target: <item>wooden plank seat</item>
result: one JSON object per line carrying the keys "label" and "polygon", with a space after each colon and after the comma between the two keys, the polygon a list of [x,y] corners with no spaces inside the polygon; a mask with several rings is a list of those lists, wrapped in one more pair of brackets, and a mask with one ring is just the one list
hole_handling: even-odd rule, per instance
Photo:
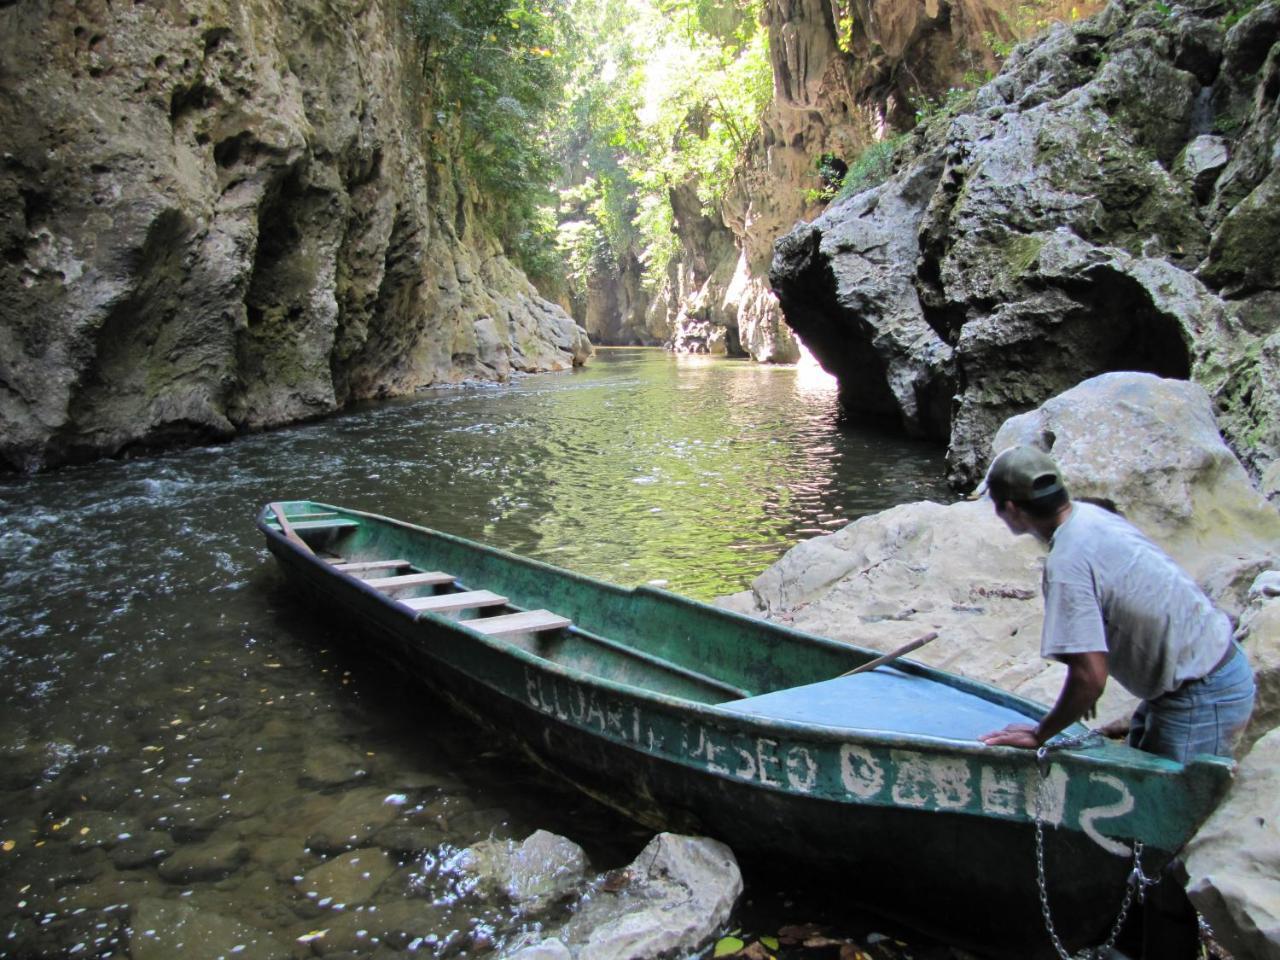
{"label": "wooden plank seat", "polygon": [[472,590],[441,594],[433,596],[402,599],[398,602],[412,610],[419,612],[428,611],[435,613],[452,612],[468,609],[505,605],[508,599],[488,590]]}
{"label": "wooden plank seat", "polygon": [[344,561],[340,558],[336,558],[330,562],[335,569],[354,574],[375,571],[400,569],[413,566],[409,561],[400,559],[372,561]]}
{"label": "wooden plank seat", "polygon": [[359,522],[351,519],[341,518],[334,519],[308,520],[293,522],[290,518],[290,525],[295,531],[314,530],[346,529],[360,527]]}
{"label": "wooden plank seat", "polygon": [[339,515],[334,512],[306,512],[302,513],[286,515],[286,519],[292,524],[300,521],[317,520],[338,517]]}
{"label": "wooden plank seat", "polygon": [[573,623],[569,619],[544,609],[539,609],[463,621],[466,626],[489,636],[501,636],[509,634],[539,632],[569,627]]}
{"label": "wooden plank seat", "polygon": [[454,582],[456,578],[451,574],[439,571],[412,573],[386,577],[369,578],[365,580],[366,584],[378,590],[388,591],[411,587],[446,584]]}

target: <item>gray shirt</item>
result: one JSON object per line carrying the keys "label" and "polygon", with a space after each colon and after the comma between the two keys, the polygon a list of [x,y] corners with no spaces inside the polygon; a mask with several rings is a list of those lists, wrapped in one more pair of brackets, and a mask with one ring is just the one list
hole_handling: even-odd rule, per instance
{"label": "gray shirt", "polygon": [[1054,532],[1043,576],[1045,615],[1041,649],[1042,657],[1053,658],[1065,653],[1106,652],[1109,674],[1134,695],[1149,701],[1209,672],[1223,656],[1233,636],[1228,616],[1216,609],[1198,585],[1136,527],[1117,515],[1089,503],[1074,502],[1068,519]]}

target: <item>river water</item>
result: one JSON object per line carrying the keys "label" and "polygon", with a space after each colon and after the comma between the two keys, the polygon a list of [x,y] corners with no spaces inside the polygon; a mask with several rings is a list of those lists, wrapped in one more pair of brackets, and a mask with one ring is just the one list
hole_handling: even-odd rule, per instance
{"label": "river water", "polygon": [[287,594],[252,522],[258,507],[271,499],[313,499],[396,516],[627,585],[649,582],[704,600],[742,589],[792,543],[899,502],[946,498],[941,449],[839,426],[834,384],[819,371],[629,350],[604,350],[582,371],[524,378],[509,387],[453,387],[215,446],[0,481],[0,844],[0,956],[366,956],[471,954],[510,942],[533,922],[470,887],[457,868],[457,851],[485,837],[520,839],[542,827],[580,842],[600,871],[627,863],[649,835],[524,764],[502,744],[433,706],[331,623]]}

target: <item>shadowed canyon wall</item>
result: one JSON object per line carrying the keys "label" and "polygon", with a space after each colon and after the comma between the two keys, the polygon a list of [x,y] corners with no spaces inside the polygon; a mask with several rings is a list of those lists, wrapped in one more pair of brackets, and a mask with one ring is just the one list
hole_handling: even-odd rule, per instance
{"label": "shadowed canyon wall", "polygon": [[0,466],[26,470],[143,447],[213,439],[329,413],[353,401],[469,378],[504,379],[515,371],[562,369],[583,361],[591,349],[584,332],[561,309],[540,298],[479,221],[480,199],[455,161],[450,130],[431,126],[430,91],[422,90],[416,50],[402,30],[403,8],[394,0],[210,0],[31,2],[0,4]]}

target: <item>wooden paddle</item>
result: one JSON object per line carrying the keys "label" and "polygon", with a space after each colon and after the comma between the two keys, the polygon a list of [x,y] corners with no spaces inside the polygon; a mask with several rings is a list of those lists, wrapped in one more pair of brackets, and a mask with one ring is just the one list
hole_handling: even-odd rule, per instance
{"label": "wooden paddle", "polygon": [[315,553],[309,546],[296,532],[288,521],[282,504],[273,501],[269,506],[276,518],[285,537],[297,545],[307,553],[312,554]]}
{"label": "wooden paddle", "polygon": [[925,645],[938,637],[938,633],[934,630],[911,641],[897,649],[865,663],[840,675],[841,677],[848,676],[871,670],[877,667],[895,660]]}

